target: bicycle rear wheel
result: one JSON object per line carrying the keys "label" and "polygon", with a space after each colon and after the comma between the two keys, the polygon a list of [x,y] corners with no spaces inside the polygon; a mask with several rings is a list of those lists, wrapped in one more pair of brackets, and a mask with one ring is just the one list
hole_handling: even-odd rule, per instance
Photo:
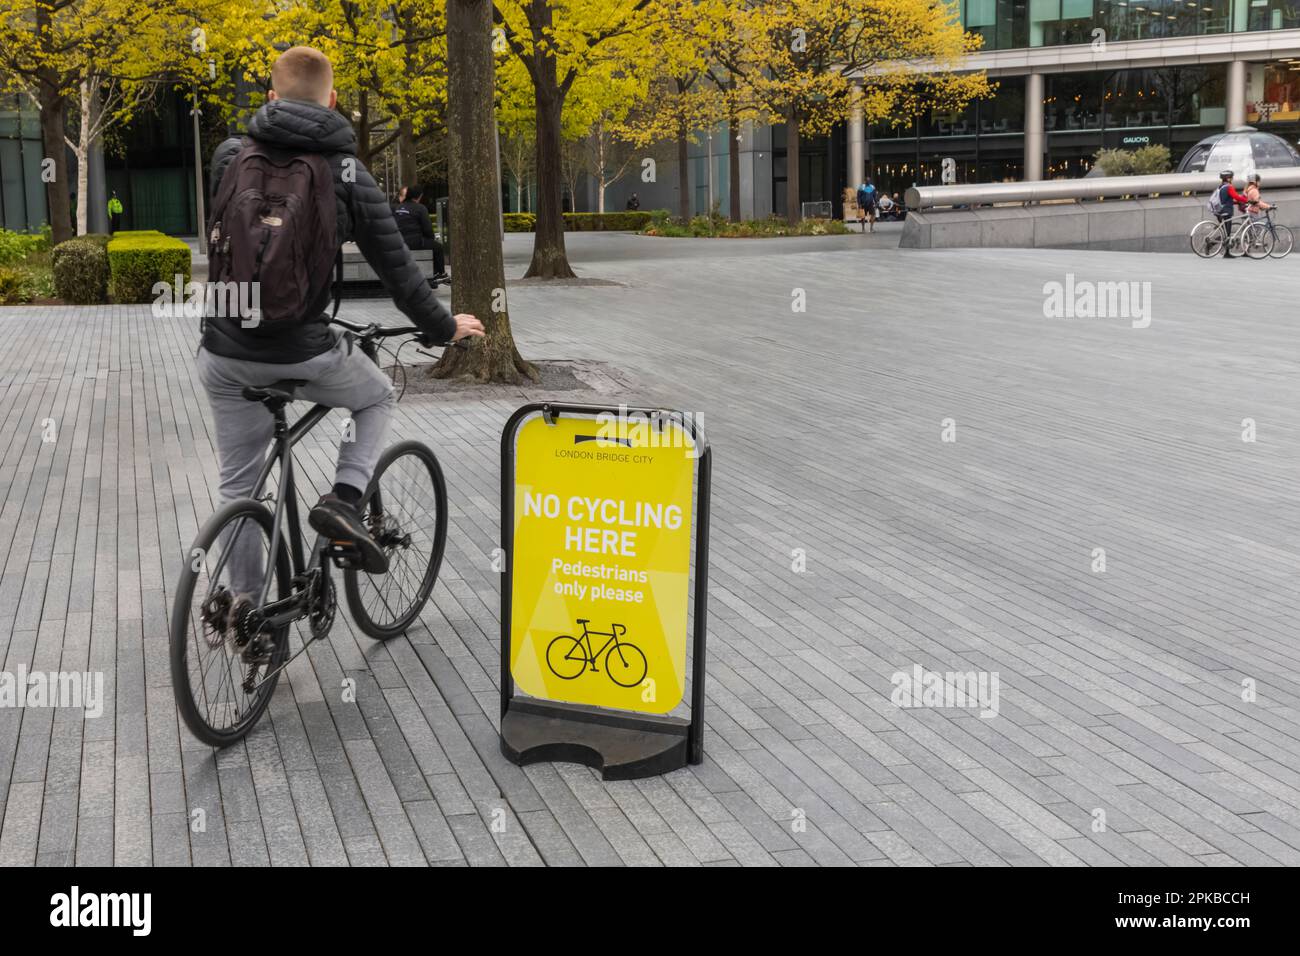
{"label": "bicycle rear wheel", "polygon": [[444,477],[433,451],[419,442],[408,441],[392,446],[382,454],[367,492],[359,506],[372,533],[389,558],[388,572],[373,575],[354,569],[343,569],[344,592],[353,617],[364,634],[381,641],[403,634],[417,618],[433,591],[444,553],[447,529],[447,501]]}
{"label": "bicycle rear wheel", "polygon": [[1274,244],[1270,256],[1276,258],[1285,258],[1292,250],[1294,240],[1292,230],[1285,226],[1274,226]]}
{"label": "bicycle rear wheel", "polygon": [[1223,228],[1217,221],[1205,220],[1196,224],[1190,235],[1190,242],[1192,250],[1199,256],[1203,258],[1210,258],[1223,254],[1226,245]]}
{"label": "bicycle rear wheel", "polygon": [[[174,600],[170,631],[170,657],[172,681],[179,712],[193,735],[208,746],[225,747],[245,737],[268,706],[279,677],[278,669],[287,655],[288,627],[252,638],[270,649],[257,664],[251,663],[252,649],[240,640],[248,633],[230,625],[227,614],[235,596],[260,590],[269,561],[273,516],[265,506],[246,498],[225,505],[205,524],[186,557]],[[292,584],[288,552],[282,541],[275,559],[275,579],[267,600],[274,601],[290,596]]]}

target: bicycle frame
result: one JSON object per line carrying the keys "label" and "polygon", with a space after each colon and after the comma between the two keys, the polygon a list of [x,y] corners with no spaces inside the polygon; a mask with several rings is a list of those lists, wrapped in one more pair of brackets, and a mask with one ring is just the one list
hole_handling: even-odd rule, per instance
{"label": "bicycle frame", "polygon": [[[317,404],[310,409],[290,427],[283,407],[275,410],[275,435],[273,449],[266,459],[253,488],[252,497],[261,499],[262,491],[274,465],[278,460],[281,469],[277,485],[276,500],[269,553],[273,555],[278,551],[286,520],[289,528],[291,565],[295,577],[305,575],[309,566],[304,556],[292,450],[308,432],[329,414],[331,407]],[[270,566],[257,601],[259,606],[266,606],[273,578]],[[312,553],[311,560],[314,566],[322,546],[318,542]],[[268,623],[279,623],[268,619]]]}
{"label": "bicycle frame", "polygon": [[[269,555],[275,555],[280,544],[286,520],[290,539],[289,545],[292,572],[295,578],[300,578],[319,565],[324,573],[329,573],[326,564],[320,557],[324,547],[324,540],[319,538],[308,560],[304,557],[303,540],[292,449],[333,410],[330,406],[315,404],[289,427],[284,406],[272,410],[275,419],[274,444],[253,486],[251,497],[261,500],[263,488],[277,460],[281,466],[277,488]],[[278,626],[290,623],[299,615],[300,593],[268,606],[267,602],[274,577],[273,562],[268,562],[267,572],[257,603],[267,614],[267,625]],[[377,363],[378,347],[373,341],[364,341],[360,344],[364,354]],[[370,503],[370,508],[383,510],[377,489]],[[293,607],[283,613],[277,613],[291,602]]]}
{"label": "bicycle frame", "polygon": [[[591,631],[584,622],[582,639],[586,645],[588,663],[594,670],[596,661],[612,644],[617,648],[619,645],[618,637],[620,632],[626,634],[626,626],[616,624],[612,625],[612,632]],[[599,651],[592,653],[591,635],[604,636],[608,638]]]}

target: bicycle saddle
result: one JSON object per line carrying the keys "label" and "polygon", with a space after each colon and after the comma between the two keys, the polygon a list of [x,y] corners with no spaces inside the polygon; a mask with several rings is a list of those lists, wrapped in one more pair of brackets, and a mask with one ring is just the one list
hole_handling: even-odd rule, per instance
{"label": "bicycle saddle", "polygon": [[306,384],[306,380],[285,379],[274,382],[269,385],[259,387],[247,386],[242,389],[242,395],[246,400],[262,402],[269,408],[280,408],[295,399],[296,389]]}
{"label": "bicycle saddle", "polygon": [[576,623],[580,625],[584,625],[589,623],[589,619],[576,619]]}

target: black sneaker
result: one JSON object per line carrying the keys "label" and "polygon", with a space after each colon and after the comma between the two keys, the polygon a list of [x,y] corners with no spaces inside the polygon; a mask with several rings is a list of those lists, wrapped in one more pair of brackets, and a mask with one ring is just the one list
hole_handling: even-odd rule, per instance
{"label": "black sneaker", "polygon": [[323,496],[309,513],[309,522],[312,528],[331,542],[355,553],[355,560],[358,568],[371,574],[382,574],[388,570],[389,563],[386,555],[371,535],[356,507],[330,493]]}

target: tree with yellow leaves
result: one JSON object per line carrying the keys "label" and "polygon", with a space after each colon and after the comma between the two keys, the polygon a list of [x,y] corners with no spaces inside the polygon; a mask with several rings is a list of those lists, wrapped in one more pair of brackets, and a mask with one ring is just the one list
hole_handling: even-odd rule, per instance
{"label": "tree with yellow leaves", "polygon": [[723,116],[722,99],[706,81],[712,62],[707,58],[708,40],[718,32],[705,22],[708,15],[716,16],[720,10],[694,0],[659,0],[651,18],[649,54],[642,68],[654,76],[647,101],[627,130],[628,139],[643,148],[664,139],[675,143],[679,196],[678,214],[684,220],[691,216],[689,145],[697,138],[697,130],[715,125]]}
{"label": "tree with yellow leaves", "polygon": [[963,55],[978,48],[981,38],[963,31],[956,5],[928,0],[700,0],[711,9],[704,19],[713,27],[713,53],[727,73],[772,122],[785,123],[787,147],[787,220],[800,219],[799,156],[802,136],[827,134],[834,124],[846,118],[855,104],[861,106],[868,121],[906,121],[926,106],[955,110],[992,91],[983,72],[958,72]]}
{"label": "tree with yellow leaves", "polygon": [[234,121],[247,117],[265,98],[272,64],[282,49],[301,43],[312,45],[327,55],[334,67],[339,110],[352,120],[357,136],[358,157],[366,164],[394,143],[401,143],[401,176],[411,182],[415,177],[415,152],[420,142],[445,125],[446,81],[446,3],[411,0],[220,0],[220,11],[205,27],[216,80],[207,87],[208,99]]}
{"label": "tree with yellow leaves", "polygon": [[533,93],[536,155],[537,211],[533,256],[525,277],[565,278],[574,276],[565,248],[562,196],[563,179],[562,162],[565,107],[579,79],[601,74],[602,69],[618,75],[631,76],[646,56],[648,16],[655,0],[496,0],[494,18],[497,27],[498,51],[516,58],[523,66]]}
{"label": "tree with yellow leaves", "polygon": [[[65,145],[73,149],[78,167],[77,232],[86,232],[88,219],[88,176],[90,151],[112,128],[126,124],[181,67],[189,50],[188,5],[183,11],[180,0],[156,0],[148,4],[127,0],[10,0],[0,11],[0,85],[28,94],[40,109],[43,150],[54,175],[45,178],[52,233],[56,243],[70,237],[71,184],[66,161]],[[70,105],[76,122],[65,125],[65,109]]]}

